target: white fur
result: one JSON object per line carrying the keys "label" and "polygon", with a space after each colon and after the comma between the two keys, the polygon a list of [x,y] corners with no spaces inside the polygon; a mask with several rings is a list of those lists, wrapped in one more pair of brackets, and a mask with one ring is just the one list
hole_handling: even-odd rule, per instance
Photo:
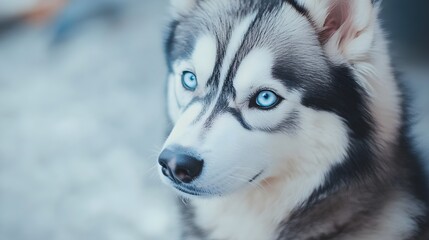
{"label": "white fur", "polygon": [[197,94],[205,90],[206,83],[212,74],[213,70],[215,66],[217,54],[217,45],[215,37],[210,34],[201,36],[197,39],[194,52],[192,55],[191,61],[194,67],[193,71],[196,75],[198,79],[198,84],[199,86]]}
{"label": "white fur", "polygon": [[170,74],[168,78],[168,82],[167,99],[168,112],[169,118],[173,121],[177,121],[180,115],[181,111],[181,109],[178,102],[175,91],[176,91],[176,77],[174,74]]}
{"label": "white fur", "polygon": [[191,146],[197,144],[196,142],[198,139],[198,131],[193,131],[196,129],[192,123],[195,119],[198,114],[202,111],[202,104],[194,104],[181,114],[179,118],[175,123],[175,126],[164,144],[164,148],[167,148],[168,146],[175,145]]}
{"label": "white fur", "polygon": [[371,96],[370,109],[376,123],[376,137],[379,141],[379,150],[385,153],[388,152],[387,146],[396,142],[399,134],[398,130],[401,124],[401,96],[390,65],[390,61],[387,51],[387,45],[381,32],[380,26],[376,25],[375,28],[378,29],[375,36],[375,44],[370,52],[366,61],[356,61],[354,64],[355,73],[358,79],[363,84],[367,86],[368,94]]}

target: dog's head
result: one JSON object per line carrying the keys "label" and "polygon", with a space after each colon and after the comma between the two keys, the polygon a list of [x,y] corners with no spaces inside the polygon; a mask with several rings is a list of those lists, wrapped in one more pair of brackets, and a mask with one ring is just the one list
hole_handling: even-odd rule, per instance
{"label": "dog's head", "polygon": [[174,128],[166,141],[159,159],[161,175],[166,182],[187,195],[208,197],[220,196],[247,189],[273,179],[283,179],[301,182],[303,187],[312,189],[325,180],[327,175],[334,167],[342,164],[349,155],[353,143],[368,140],[374,129],[369,89],[373,89],[363,76],[365,72],[374,70],[371,60],[377,37],[376,10],[370,0],[171,0],[174,18],[166,42],[166,50],[169,67],[168,84],[168,109]]}

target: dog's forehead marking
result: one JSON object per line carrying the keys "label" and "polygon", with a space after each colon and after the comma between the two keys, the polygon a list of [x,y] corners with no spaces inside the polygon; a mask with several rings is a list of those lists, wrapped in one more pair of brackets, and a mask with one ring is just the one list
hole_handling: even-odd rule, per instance
{"label": "dog's forehead marking", "polygon": [[[236,57],[237,53],[240,49],[252,23],[255,19],[257,14],[253,13],[246,16],[236,21],[236,25],[232,30],[229,41],[225,42],[226,46],[224,52],[220,54],[219,51],[220,46],[217,46],[217,42],[213,37],[207,36],[203,37],[197,41],[194,52],[192,61],[197,64],[196,68],[203,69],[203,76],[198,76],[208,80],[214,73],[215,68],[219,67],[218,81],[209,82],[209,84],[218,84],[215,86],[209,86],[209,88],[212,92],[208,95],[211,99],[206,102],[206,106],[202,111],[195,121],[199,121],[206,113],[209,113],[208,118],[216,113],[216,107],[219,100],[225,92],[223,90],[230,69]],[[199,66],[203,65],[207,58],[211,58],[208,60],[208,66]],[[207,48],[212,47],[213,49],[209,50],[200,48]],[[216,64],[220,64],[220,66],[216,66]],[[198,72],[202,70],[197,70]]]}
{"label": "dog's forehead marking", "polygon": [[249,30],[253,21],[254,21],[256,17],[256,13],[249,15],[242,19],[240,23],[236,26],[232,33],[230,40],[226,49],[226,53],[222,65],[220,78],[221,78],[219,90],[223,89],[222,88],[223,83],[224,84],[230,68],[235,58],[238,51],[239,51],[242,44],[245,39],[246,34]]}
{"label": "dog's forehead marking", "polygon": [[214,99],[211,104],[208,117],[205,124],[206,127],[210,126],[213,120],[220,110],[226,108],[228,104],[227,99],[229,92],[225,91],[226,84],[227,84],[230,77],[231,68],[233,68],[238,54],[245,40],[247,34],[256,18],[257,13],[253,13],[246,16],[241,21],[237,21],[237,26],[233,29],[231,37],[227,45],[224,59],[223,59],[220,71],[220,77],[219,84],[216,95]]}

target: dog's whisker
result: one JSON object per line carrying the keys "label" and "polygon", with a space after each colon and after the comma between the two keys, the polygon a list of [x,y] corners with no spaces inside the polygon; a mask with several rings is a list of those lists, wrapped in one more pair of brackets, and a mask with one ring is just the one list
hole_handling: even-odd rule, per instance
{"label": "dog's whisker", "polygon": [[150,149],[149,158],[157,158],[160,153],[162,149],[162,146],[156,145],[154,146]]}
{"label": "dog's whisker", "polygon": [[235,175],[229,175],[231,176],[227,176],[230,178],[241,181],[245,183],[249,183],[250,185],[254,186],[259,189],[265,192],[266,192],[266,189],[261,185],[255,182],[250,181],[250,179],[245,178],[241,176]]}
{"label": "dog's whisker", "polygon": [[147,176],[149,174],[156,172],[155,169],[157,168],[158,164],[154,164],[153,166],[149,168],[146,172],[143,173],[143,176]]}

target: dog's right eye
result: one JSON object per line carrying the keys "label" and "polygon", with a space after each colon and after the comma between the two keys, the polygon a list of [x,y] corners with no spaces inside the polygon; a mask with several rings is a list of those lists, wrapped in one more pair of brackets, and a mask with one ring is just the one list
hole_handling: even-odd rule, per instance
{"label": "dog's right eye", "polygon": [[184,88],[190,91],[195,91],[198,85],[198,83],[196,75],[194,73],[187,71],[186,71],[182,73],[181,80],[182,84]]}
{"label": "dog's right eye", "polygon": [[283,99],[275,93],[273,91],[267,90],[263,90],[254,96],[250,102],[250,107],[253,108],[257,108],[261,110],[269,110],[275,108]]}

